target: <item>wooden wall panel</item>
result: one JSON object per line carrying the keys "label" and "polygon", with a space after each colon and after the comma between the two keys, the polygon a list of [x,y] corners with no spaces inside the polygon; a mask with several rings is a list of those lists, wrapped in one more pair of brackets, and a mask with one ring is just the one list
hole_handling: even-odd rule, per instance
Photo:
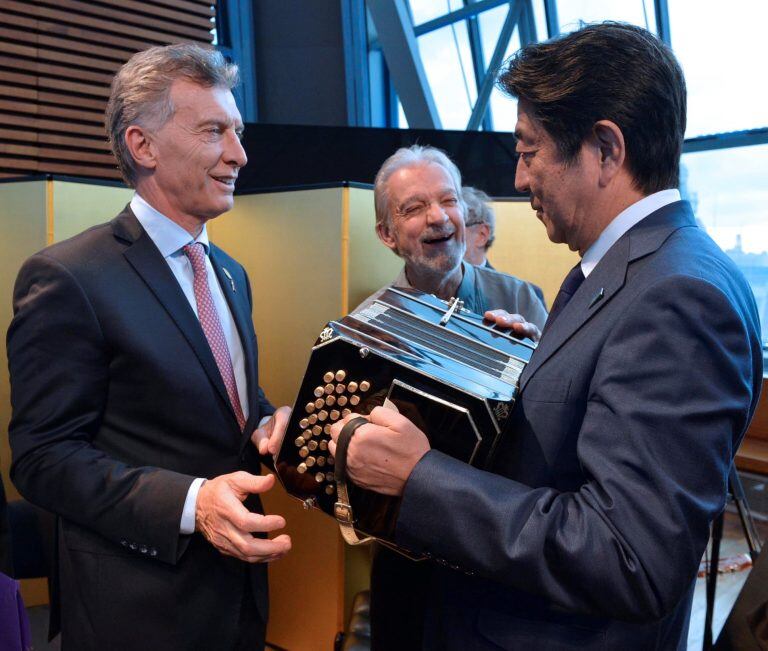
{"label": "wooden wall panel", "polygon": [[136,52],[151,46],[190,41],[210,44],[213,24],[212,0],[0,0],[0,178],[46,173],[113,179],[119,178],[116,163],[109,149],[103,125],[103,116],[113,73]]}

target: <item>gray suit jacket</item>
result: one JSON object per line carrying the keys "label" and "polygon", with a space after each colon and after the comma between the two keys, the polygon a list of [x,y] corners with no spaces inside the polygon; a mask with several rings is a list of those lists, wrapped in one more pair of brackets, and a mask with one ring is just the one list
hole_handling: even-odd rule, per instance
{"label": "gray suit jacket", "polygon": [[407,482],[397,525],[398,542],[417,551],[430,553],[440,564],[458,567],[435,572],[425,630],[425,649],[684,649],[694,581],[713,517],[724,507],[728,469],[755,407],[763,374],[757,310],[749,286],[733,264],[696,224],[688,203],[678,201],[655,212],[626,233],[602,259],[543,338],[521,379],[522,389],[508,434],[490,472],[477,470],[433,450],[422,458]]}

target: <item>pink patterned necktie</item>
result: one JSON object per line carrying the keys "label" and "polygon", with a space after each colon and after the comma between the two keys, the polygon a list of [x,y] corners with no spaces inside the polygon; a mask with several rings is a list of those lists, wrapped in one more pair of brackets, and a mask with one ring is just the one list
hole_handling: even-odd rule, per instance
{"label": "pink patterned necktie", "polygon": [[183,247],[183,251],[190,261],[193,269],[194,278],[193,285],[199,320],[212,352],[219,370],[236,417],[241,430],[245,427],[245,420],[240,401],[230,355],[219,316],[215,308],[210,290],[205,262],[205,254],[203,245],[197,241]]}

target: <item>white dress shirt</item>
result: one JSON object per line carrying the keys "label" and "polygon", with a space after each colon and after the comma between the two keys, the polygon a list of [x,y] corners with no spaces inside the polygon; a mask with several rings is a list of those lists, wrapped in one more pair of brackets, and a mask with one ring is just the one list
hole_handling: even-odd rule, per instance
{"label": "white dress shirt", "polygon": [[[154,243],[170,268],[196,315],[197,306],[194,294],[194,274],[190,260],[183,252],[183,247],[193,242],[198,242],[203,245],[206,255],[205,260],[209,286],[215,308],[219,317],[229,351],[241,406],[246,420],[249,414],[244,352],[238,331],[223,292],[209,258],[209,242],[205,225],[197,238],[193,238],[190,233],[148,204],[137,192],[130,202],[131,210]],[[199,477],[193,481],[188,491],[181,518],[180,531],[183,535],[194,533],[196,503],[197,495],[204,479]]]}
{"label": "white dress shirt", "polygon": [[612,220],[595,241],[587,250],[581,260],[581,270],[587,278],[605,254],[628,230],[655,211],[667,205],[681,200],[679,189],[667,189],[647,196],[628,207]]}

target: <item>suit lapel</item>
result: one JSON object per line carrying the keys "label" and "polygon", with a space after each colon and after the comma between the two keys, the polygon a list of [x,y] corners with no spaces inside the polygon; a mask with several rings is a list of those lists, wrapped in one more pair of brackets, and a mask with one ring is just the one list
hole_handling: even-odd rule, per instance
{"label": "suit lapel", "polygon": [[144,281],[173,320],[189,343],[200,363],[230,412],[237,428],[236,422],[224,384],[209,345],[195,314],[172,272],[151,239],[143,229],[128,207],[112,221],[115,236],[126,241],[129,245],[124,254],[127,260]]}
{"label": "suit lapel", "polygon": [[610,250],[593,271],[584,281],[557,317],[556,321],[543,337],[521,379],[521,389],[524,388],[530,378],[568,339],[605,306],[622,287],[625,281],[629,248],[629,241],[623,237]]}
{"label": "suit lapel", "polygon": [[553,355],[582,327],[609,302],[624,286],[629,265],[636,260],[656,251],[676,229],[687,226],[695,226],[695,220],[688,202],[675,202],[655,211],[624,234],[608,251],[571,299],[541,341],[521,378],[521,391],[540,367]]}
{"label": "suit lapel", "polygon": [[245,287],[238,287],[232,270],[222,265],[218,259],[216,247],[211,246],[210,259],[237,328],[244,354],[245,369],[249,410],[249,416],[243,432],[249,436],[253,428],[252,422],[256,415],[257,397],[256,364],[256,353],[250,327],[251,321],[250,307],[247,300],[247,291]]}

